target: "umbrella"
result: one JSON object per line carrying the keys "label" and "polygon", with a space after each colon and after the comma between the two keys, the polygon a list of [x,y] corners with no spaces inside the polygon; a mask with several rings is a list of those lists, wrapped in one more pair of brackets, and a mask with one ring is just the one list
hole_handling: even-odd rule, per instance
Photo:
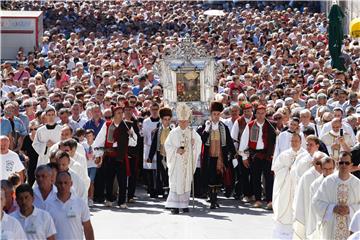
{"label": "umbrella", "polygon": [[213,16],[224,16],[225,14],[226,13],[222,10],[208,10],[204,12],[204,15]]}
{"label": "umbrella", "polygon": [[328,17],[329,21],[328,31],[329,37],[329,49],[332,61],[331,62],[332,67],[342,71],[345,71],[345,67],[340,58],[341,53],[342,41],[344,37],[343,28],[343,20],[344,16],[345,16],[340,7],[336,4],[335,4],[331,6],[330,12]]}

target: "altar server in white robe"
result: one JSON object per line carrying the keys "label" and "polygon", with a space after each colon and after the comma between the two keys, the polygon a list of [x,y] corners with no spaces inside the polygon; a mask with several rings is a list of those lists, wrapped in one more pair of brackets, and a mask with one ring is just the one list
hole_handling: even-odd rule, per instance
{"label": "altar server in white robe", "polygon": [[189,127],[189,121],[191,117],[191,108],[184,103],[179,103],[176,110],[179,126],[172,130],[169,134],[165,142],[165,148],[167,159],[170,192],[167,199],[165,207],[170,208],[173,214],[178,214],[181,208],[185,212],[189,211],[188,207],[190,198],[191,186],[193,175],[196,169],[196,163],[201,151],[202,142],[200,137],[197,132]]}
{"label": "altar server in white robe", "polygon": [[[282,132],[277,136],[273,158],[274,160],[278,157],[280,153],[291,148],[291,143],[292,134],[295,133],[299,133],[299,125],[300,121],[298,118],[294,117],[289,121],[288,130]],[[302,132],[300,132],[302,146],[305,148],[305,144],[306,144],[304,136]]]}
{"label": "altar server in white robe", "polygon": [[46,121],[47,119],[47,124],[37,129],[32,145],[34,149],[38,154],[38,159],[37,166],[39,166],[48,163],[49,161],[50,148],[56,143],[60,141],[61,131],[61,126],[57,124],[55,120],[56,116],[56,112],[54,108],[50,107],[48,107],[45,111]]}
{"label": "altar server in white robe", "polygon": [[157,128],[157,124],[160,122],[159,111],[159,105],[155,102],[150,106],[150,111],[151,115],[143,121],[142,129],[144,138],[144,155],[143,159],[144,159],[143,163],[143,167],[144,169],[148,169],[155,170],[156,168],[156,158],[152,159],[153,160],[151,163],[147,162],[151,145],[152,139],[152,132]]}
{"label": "altar server in white robe", "polygon": [[321,184],[325,178],[333,173],[335,169],[335,162],[333,158],[329,157],[326,157],[321,159],[321,168],[322,174],[311,184],[309,198],[310,196],[309,202],[310,200],[309,209],[309,218],[306,225],[306,238],[309,239],[319,239],[319,235],[318,226],[320,222],[318,220],[314,210],[313,209],[312,199],[315,195]]}
{"label": "altar server in white robe", "polygon": [[276,239],[291,239],[293,234],[292,226],[293,222],[293,207],[292,207],[295,191],[295,178],[294,171],[293,167],[296,160],[299,155],[306,151],[306,150],[301,147],[301,137],[298,133],[294,133],[291,139],[291,148],[281,153],[275,161],[272,167],[275,175],[273,191],[273,209],[274,213],[275,227],[273,233],[273,237]]}
{"label": "altar server in white robe", "polygon": [[296,190],[294,202],[294,222],[293,226],[294,230],[294,239],[306,239],[306,226],[309,219],[309,210],[311,201],[310,194],[310,186],[321,174],[321,159],[327,156],[326,154],[321,152],[316,152],[313,156],[312,167],[304,173],[304,174],[300,179]]}
{"label": "altar server in white robe", "polygon": [[355,212],[360,209],[360,180],[351,174],[351,166],[352,168],[351,155],[349,152],[340,152],[339,171],[325,178],[316,194],[312,200],[313,208],[317,216],[321,223],[319,229],[319,239],[347,239],[349,236],[349,223]]}

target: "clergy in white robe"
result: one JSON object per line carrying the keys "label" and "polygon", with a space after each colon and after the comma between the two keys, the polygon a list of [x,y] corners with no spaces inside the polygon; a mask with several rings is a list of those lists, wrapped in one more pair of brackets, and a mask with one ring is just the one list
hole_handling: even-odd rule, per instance
{"label": "clergy in white robe", "polygon": [[34,149],[38,154],[38,159],[37,166],[41,165],[46,164],[49,162],[50,147],[54,144],[60,141],[61,131],[61,126],[55,123],[55,109],[51,108],[47,108],[45,117],[46,116],[48,124],[44,125],[37,129],[32,145]]}
{"label": "clergy in white robe", "polygon": [[273,237],[276,239],[291,239],[293,234],[292,226],[293,222],[293,203],[295,191],[295,177],[293,169],[292,169],[298,155],[299,155],[306,151],[301,146],[301,135],[294,133],[291,139],[291,148],[281,153],[273,163],[272,168],[275,175],[273,191],[273,207],[275,224],[275,228],[273,232]]}
{"label": "clergy in white robe", "polygon": [[350,173],[351,169],[351,155],[347,152],[340,153],[339,171],[325,178],[325,179],[320,186],[319,189],[312,200],[313,208],[317,217],[321,223],[319,227],[319,239],[333,239],[337,240],[346,239],[349,237],[349,223],[355,212],[360,209],[360,180],[358,179]]}
{"label": "clergy in white robe", "polygon": [[[292,118],[289,124],[289,129],[280,133],[277,137],[276,139],[275,148],[274,152],[273,159],[276,159],[279,155],[282,152],[291,148],[291,143],[292,134],[299,131],[299,119],[297,118]],[[302,132],[300,132],[301,140],[302,140],[301,143],[304,148],[305,148],[305,144],[306,144],[304,136]]]}
{"label": "clergy in white robe", "polygon": [[179,126],[172,130],[169,134],[165,142],[165,148],[167,159],[170,192],[166,202],[166,207],[175,210],[175,214],[179,213],[179,209],[187,209],[189,204],[191,188],[191,185],[196,168],[196,163],[201,151],[202,140],[196,131],[188,127],[190,116],[191,118],[191,109],[185,104],[178,104],[177,111],[177,117],[179,122]]}
{"label": "clergy in white robe", "polygon": [[325,177],[324,175],[320,175],[311,185],[310,188],[310,197],[309,214],[309,218],[307,222],[306,229],[306,238],[309,239],[319,239],[319,229],[320,221],[316,214],[315,213],[312,201],[313,198],[316,194]]}
{"label": "clergy in white robe", "polygon": [[301,177],[297,186],[294,201],[294,222],[293,226],[294,230],[294,239],[306,239],[306,228],[307,222],[309,218],[310,199],[310,186],[321,174],[321,159],[326,156],[324,153],[318,152],[314,154],[312,164],[313,166],[305,172],[303,176]]}
{"label": "clergy in white robe", "polygon": [[300,179],[306,171],[310,169],[313,165],[313,160],[314,154],[318,152],[320,146],[320,142],[319,138],[314,135],[310,135],[306,137],[306,149],[307,151],[299,156],[297,161],[295,163],[295,168],[296,180],[298,183]]}

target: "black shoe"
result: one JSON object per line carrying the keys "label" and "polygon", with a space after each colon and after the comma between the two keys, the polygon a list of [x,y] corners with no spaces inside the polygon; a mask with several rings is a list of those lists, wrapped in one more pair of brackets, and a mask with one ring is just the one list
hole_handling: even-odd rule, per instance
{"label": "black shoe", "polygon": [[216,205],[215,204],[211,204],[210,207],[210,209],[216,209]]}
{"label": "black shoe", "polygon": [[181,210],[183,210],[183,213],[189,213],[189,208],[185,208]]}
{"label": "black shoe", "polygon": [[179,214],[179,209],[177,208],[173,208],[172,210],[171,208],[171,213],[175,215],[178,214]]}

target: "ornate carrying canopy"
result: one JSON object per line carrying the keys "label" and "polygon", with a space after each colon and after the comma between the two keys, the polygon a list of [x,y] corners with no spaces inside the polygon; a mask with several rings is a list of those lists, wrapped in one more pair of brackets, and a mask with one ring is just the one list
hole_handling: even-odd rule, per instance
{"label": "ornate carrying canopy", "polygon": [[192,107],[194,118],[198,118],[196,121],[203,117],[207,114],[210,101],[213,100],[214,90],[214,84],[216,81],[216,74],[219,67],[216,67],[215,60],[205,49],[194,44],[189,34],[186,34],[179,44],[166,48],[163,56],[156,68],[160,76],[160,81],[164,88],[164,103],[175,109],[178,102],[185,102]]}

